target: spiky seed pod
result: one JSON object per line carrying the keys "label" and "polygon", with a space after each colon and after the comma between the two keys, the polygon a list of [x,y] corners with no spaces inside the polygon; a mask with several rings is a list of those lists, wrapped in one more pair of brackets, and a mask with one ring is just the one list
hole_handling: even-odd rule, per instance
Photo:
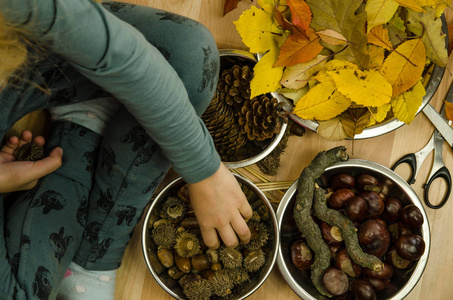
{"label": "spiky seed pod", "polygon": [[196,235],[190,232],[186,231],[184,232],[183,232],[176,238],[176,242],[174,247],[179,256],[183,257],[188,258],[192,257],[201,252],[201,248],[200,241]]}
{"label": "spiky seed pod", "polygon": [[228,296],[231,292],[231,290],[234,286],[234,285],[230,278],[225,271],[226,270],[219,270],[221,271],[217,271],[213,278],[210,281],[212,285],[213,290],[213,294],[218,295],[216,296],[224,297]]}
{"label": "spiky seed pod", "polygon": [[163,214],[163,217],[175,221],[183,219],[185,217],[187,209],[187,204],[180,199],[176,197],[168,197],[164,202],[162,206],[161,210]]}
{"label": "spiky seed pod", "polygon": [[188,299],[191,300],[207,300],[213,295],[212,283],[205,279],[201,279],[201,280],[191,282],[186,284],[183,288],[183,292]]}
{"label": "spiky seed pod", "polygon": [[251,250],[254,250],[262,248],[267,242],[269,238],[269,231],[266,224],[263,222],[248,222],[248,226],[251,232],[251,238],[249,243],[243,246]]}
{"label": "spiky seed pod", "polygon": [[152,229],[152,237],[155,243],[159,246],[164,248],[171,249],[175,243],[176,239],[176,234],[174,225],[170,223],[167,222],[161,223]]}
{"label": "spiky seed pod", "polygon": [[248,252],[245,256],[243,262],[243,267],[246,271],[251,272],[255,272],[257,271],[264,265],[265,261],[265,256],[264,252],[260,249],[256,250],[252,250]]}
{"label": "spiky seed pod", "polygon": [[37,144],[37,143],[31,142],[33,143],[28,143],[21,146],[16,152],[15,157],[17,161],[35,161],[43,159],[45,156],[43,147]]}
{"label": "spiky seed pod", "polygon": [[242,253],[237,250],[233,248],[227,247],[222,247],[219,251],[219,256],[220,260],[225,268],[235,268],[241,266],[242,262]]}
{"label": "spiky seed pod", "polygon": [[236,267],[238,268],[229,269],[225,269],[225,271],[232,281],[234,285],[238,285],[250,280],[248,273],[245,269],[241,267]]}
{"label": "spiky seed pod", "polygon": [[242,133],[246,134],[249,140],[253,140],[262,141],[273,137],[274,135],[279,133],[281,128],[282,124],[287,122],[287,119],[284,115],[282,103],[281,105],[276,98],[269,99],[266,95],[262,95],[249,100],[245,101],[241,109],[238,113],[238,123],[240,124]]}

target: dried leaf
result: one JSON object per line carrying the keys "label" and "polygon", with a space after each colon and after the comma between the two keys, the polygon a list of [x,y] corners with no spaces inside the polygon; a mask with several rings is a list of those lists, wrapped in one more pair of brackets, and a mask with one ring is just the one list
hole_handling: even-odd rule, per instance
{"label": "dried leaf", "polygon": [[275,43],[274,39],[274,35],[283,33],[283,30],[276,27],[273,21],[273,15],[265,11],[254,6],[253,6],[248,10],[244,11],[238,20],[233,22],[235,25],[237,30],[241,36],[243,43],[249,48],[252,53],[266,52],[273,47]]}
{"label": "dried leaf", "polygon": [[390,102],[392,95],[392,86],[383,76],[376,71],[372,70],[367,70],[363,71],[356,69],[343,69],[345,70],[331,71],[326,72],[333,78],[338,90],[354,102],[359,105],[376,107]]}
{"label": "dried leaf", "polygon": [[453,121],[453,103],[449,102],[445,100],[444,101],[445,113],[448,120]]}
{"label": "dried leaf", "polygon": [[341,114],[342,122],[346,134],[352,137],[363,132],[363,130],[369,125],[370,121],[371,114],[368,109],[364,108],[350,108]]}
{"label": "dried leaf", "polygon": [[415,85],[412,90],[402,93],[397,97],[391,101],[393,113],[397,119],[409,125],[413,120],[421,104],[422,104],[423,98],[426,94],[423,84],[419,80]]}
{"label": "dried leaf", "polygon": [[394,0],[400,4],[401,6],[406,7],[416,12],[424,12],[423,8],[418,4],[416,0]]}
{"label": "dried leaf", "polygon": [[287,4],[291,11],[291,17],[292,22],[298,31],[306,38],[308,38],[307,32],[311,22],[312,18],[312,14],[310,8],[304,0],[287,0]]}
{"label": "dried leaf", "polygon": [[301,63],[290,67],[285,68],[282,79],[280,83],[284,86],[291,89],[299,89],[305,86],[311,76],[315,73],[319,71],[324,67],[327,56],[319,55],[317,57],[305,63]]}
{"label": "dried leaf", "polygon": [[393,97],[397,96],[401,93],[411,88],[421,77],[424,67],[426,59],[424,44],[421,39],[414,39],[405,42],[396,48],[385,60],[381,70],[381,73],[393,87]]}
{"label": "dried leaf", "polygon": [[327,29],[322,31],[316,32],[321,39],[325,42],[331,45],[340,45],[348,43],[347,39],[341,34],[335,31],[330,29]]}
{"label": "dried leaf", "polygon": [[351,104],[351,101],[346,97],[337,91],[335,85],[331,82],[325,82],[317,85],[313,88],[303,97],[298,101],[294,109],[295,114],[303,119],[316,120],[328,120],[338,115],[348,108]]}
{"label": "dried leaf", "polygon": [[435,18],[435,9],[427,9],[425,13],[417,13],[408,11],[408,29],[415,34],[422,38],[424,44],[426,49],[426,54],[429,59],[438,65],[444,67],[446,66],[448,58],[448,54],[446,45],[445,34],[442,34],[442,22],[440,18]]}
{"label": "dried leaf", "polygon": [[365,9],[367,13],[367,20],[368,26],[367,33],[374,27],[389,22],[398,9],[399,5],[395,0],[368,0]]}
{"label": "dried leaf", "polygon": [[320,39],[315,33],[313,29],[309,28],[307,32],[309,39],[305,39],[302,35],[296,32],[290,35],[286,41],[283,44],[281,48],[278,60],[274,66],[279,67],[287,67],[295,65],[295,64],[307,62],[316,57],[323,48],[323,46],[319,43]]}
{"label": "dried leaf", "polygon": [[341,120],[342,120],[340,116],[339,116],[326,121],[320,121],[317,130],[318,135],[319,135],[327,140],[334,141],[340,141],[352,137],[347,134],[344,128],[344,126]]}
{"label": "dried leaf", "polygon": [[379,107],[369,107],[369,110],[371,115],[370,120],[370,124],[369,122],[368,127],[381,122],[385,120],[388,114],[391,109],[392,108],[391,103],[389,103]]}
{"label": "dried leaf", "polygon": [[223,16],[224,16],[229,12],[237,8],[237,5],[240,0],[225,0],[224,7]]}
{"label": "dried leaf", "polygon": [[376,70],[380,70],[384,61],[385,55],[385,49],[381,47],[371,45],[369,46],[370,62],[370,69]]}
{"label": "dried leaf", "polygon": [[255,97],[259,95],[268,93],[269,92],[273,92],[281,88],[280,82],[283,72],[283,67],[272,67],[277,59],[278,53],[278,48],[274,45],[257,63],[254,68],[254,76],[250,82],[251,94],[251,98]]}
{"label": "dried leaf", "polygon": [[296,105],[299,99],[300,99],[306,94],[307,94],[310,89],[310,88],[307,84],[306,86],[300,89],[295,90],[291,89],[288,89],[284,88],[277,91],[280,94],[286,97],[287,98],[292,100],[294,105]]}
{"label": "dried leaf", "polygon": [[373,27],[368,34],[368,42],[373,44],[384,48],[390,50],[394,49],[393,48],[389,38],[388,30],[381,25],[380,25]]}
{"label": "dried leaf", "polygon": [[362,69],[368,69],[369,57],[367,50],[367,37],[364,31],[366,20],[366,13],[360,10],[363,0],[344,0],[340,1],[320,0],[305,0],[311,9],[313,15],[310,27],[314,28],[317,31],[331,29],[343,35],[349,43],[347,48],[343,51],[335,56],[342,60],[354,62]]}

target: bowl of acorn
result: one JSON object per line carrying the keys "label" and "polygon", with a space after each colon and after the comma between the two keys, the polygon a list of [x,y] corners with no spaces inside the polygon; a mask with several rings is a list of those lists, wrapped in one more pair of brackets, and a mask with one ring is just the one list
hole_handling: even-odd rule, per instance
{"label": "bowl of acorn", "polygon": [[210,249],[203,242],[199,226],[190,204],[190,198],[188,192],[187,185],[182,178],[177,178],[160,191],[146,212],[142,232],[142,247],[147,267],[154,278],[163,289],[176,299],[243,299],[251,295],[264,283],[276,262],[279,236],[276,215],[268,199],[254,184],[242,176],[234,174],[246,196],[253,210],[253,216],[247,223],[252,234],[250,242],[245,245],[241,244],[234,248],[229,248],[222,244],[218,249]]}
{"label": "bowl of acorn", "polygon": [[[410,293],[422,275],[427,262],[430,244],[429,224],[423,205],[415,192],[402,178],[391,170],[379,164],[369,161],[357,159],[350,159],[327,168],[316,184],[324,190],[325,194],[322,198],[328,209],[324,211],[330,218],[312,216],[315,226],[310,230],[321,236],[318,243],[310,245],[297,227],[294,208],[298,191],[297,180],[285,194],[277,210],[277,215],[280,232],[279,250],[277,264],[286,281],[297,295],[304,299],[402,299]],[[318,257],[324,257],[325,262],[316,262],[325,266],[321,271],[315,263],[314,251],[321,251]],[[352,227],[347,234],[347,226]]]}

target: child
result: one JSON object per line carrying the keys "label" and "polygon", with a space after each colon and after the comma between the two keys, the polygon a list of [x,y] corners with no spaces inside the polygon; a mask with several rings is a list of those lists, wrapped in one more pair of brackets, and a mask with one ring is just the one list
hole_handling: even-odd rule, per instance
{"label": "child", "polygon": [[[50,156],[33,164],[14,161],[11,155],[19,145],[31,140],[31,134],[25,131],[20,138],[12,137],[1,150],[0,168],[4,170],[0,178],[0,192],[34,188],[19,195],[6,210],[0,204],[0,299],[56,299],[100,299],[113,299],[115,270],[119,267],[127,242],[153,192],[169,168],[173,167],[188,183],[192,206],[200,224],[204,241],[210,247],[219,247],[219,236],[227,246],[235,246],[239,241],[247,243],[251,234],[244,220],[251,217],[252,211],[235,178],[221,162],[208,131],[199,117],[211,100],[216,87],[219,63],[215,42],[209,32],[195,21],[159,10],[122,3],[107,2],[102,5],[89,0],[0,0],[0,35],[5,40],[0,42],[0,73],[1,135],[17,120],[30,111],[49,107],[54,122],[52,132],[45,146]],[[26,175],[18,178],[27,185],[9,183],[18,172]],[[44,167],[39,174],[33,170],[36,166]],[[34,140],[43,145],[42,136]],[[62,164],[59,168],[62,149]]]}

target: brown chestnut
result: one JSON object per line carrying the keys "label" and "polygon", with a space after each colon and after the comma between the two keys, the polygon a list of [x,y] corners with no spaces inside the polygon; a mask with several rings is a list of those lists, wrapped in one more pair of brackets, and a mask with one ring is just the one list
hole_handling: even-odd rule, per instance
{"label": "brown chestnut", "polygon": [[419,208],[413,204],[411,204],[406,206],[402,209],[401,216],[401,221],[406,224],[409,228],[414,229],[420,229],[424,222],[423,216]]}
{"label": "brown chestnut", "polygon": [[346,249],[344,249],[337,253],[335,260],[336,260],[335,266],[339,269],[340,269],[348,275],[356,278],[360,276],[362,272],[362,267],[353,261],[350,257]]}
{"label": "brown chestnut", "polygon": [[367,174],[361,174],[357,177],[356,181],[359,188],[363,189],[368,186],[376,186],[380,188],[381,186],[381,184],[379,180],[375,177],[371,175]]}
{"label": "brown chestnut", "polygon": [[364,191],[359,194],[359,196],[363,198],[367,203],[368,204],[367,217],[370,218],[376,218],[380,216],[383,213],[384,209],[384,202],[382,198],[376,193],[372,191]]}
{"label": "brown chestnut", "polygon": [[403,207],[399,199],[393,198],[389,198],[385,200],[384,205],[384,210],[382,216],[383,220],[393,223],[393,222],[397,221],[400,216]]}
{"label": "brown chestnut", "polygon": [[320,226],[321,232],[323,237],[325,241],[328,245],[338,245],[342,244],[343,240],[342,235],[341,237],[341,232],[337,226],[332,226],[325,222],[322,222]]}
{"label": "brown chestnut", "polygon": [[291,259],[293,264],[297,269],[302,270],[307,270],[310,268],[313,261],[313,256],[311,250],[305,242],[301,240],[296,240],[291,246]]}
{"label": "brown chestnut", "polygon": [[364,251],[370,254],[374,255],[378,257],[382,257],[387,251],[389,247],[390,243],[390,235],[388,231],[386,226],[379,220],[375,219],[371,219],[366,221],[359,227],[358,234],[358,238],[361,245]]}
{"label": "brown chestnut", "polygon": [[377,279],[384,280],[391,279],[393,275],[393,267],[390,263],[386,262],[384,262],[383,267],[380,271],[375,271],[371,269],[365,268],[363,268],[363,273],[364,277],[372,278]]}
{"label": "brown chestnut", "polygon": [[355,221],[359,222],[364,220],[366,218],[368,210],[368,203],[362,197],[358,196],[355,196],[348,200],[348,201],[345,206],[345,213],[349,218],[351,221]]}
{"label": "brown chestnut", "polygon": [[399,221],[398,222],[391,224],[388,225],[388,229],[390,234],[391,240],[391,242],[395,242],[401,235],[406,235],[412,233],[411,229],[404,224],[403,222]]}
{"label": "brown chestnut", "polygon": [[423,254],[425,250],[425,243],[422,237],[416,234],[410,234],[404,235],[399,237],[395,242],[395,248],[398,254],[403,258],[409,260],[418,260]]}
{"label": "brown chestnut", "polygon": [[189,273],[190,272],[192,268],[190,260],[190,258],[186,258],[182,257],[175,253],[174,256],[175,263],[179,270],[185,273]]}
{"label": "brown chestnut", "polygon": [[391,263],[395,268],[400,269],[404,269],[408,268],[411,264],[411,261],[403,258],[400,256],[398,254],[394,247],[392,247],[388,252],[386,255],[386,261],[391,262]]}
{"label": "brown chestnut", "polygon": [[329,208],[336,209],[343,209],[349,199],[355,196],[355,194],[349,189],[340,189],[335,191],[334,191],[327,200],[327,204]]}
{"label": "brown chestnut", "polygon": [[335,296],[344,294],[348,289],[349,287],[349,281],[348,277],[344,272],[339,269],[330,267],[326,270],[323,276],[323,282],[325,287],[328,292]]}
{"label": "brown chestnut", "polygon": [[356,300],[375,300],[376,298],[376,294],[373,288],[373,287],[367,280],[363,279],[357,279],[351,284],[351,288],[350,286],[351,291],[354,295]]}
{"label": "brown chestnut", "polygon": [[354,188],[356,184],[355,178],[352,176],[348,174],[337,174],[332,177],[330,184],[331,188],[335,191],[336,190],[345,188],[348,189]]}
{"label": "brown chestnut", "polygon": [[390,279],[382,279],[370,278],[364,277],[364,279],[368,281],[372,286],[375,291],[380,291],[386,288],[390,285]]}

